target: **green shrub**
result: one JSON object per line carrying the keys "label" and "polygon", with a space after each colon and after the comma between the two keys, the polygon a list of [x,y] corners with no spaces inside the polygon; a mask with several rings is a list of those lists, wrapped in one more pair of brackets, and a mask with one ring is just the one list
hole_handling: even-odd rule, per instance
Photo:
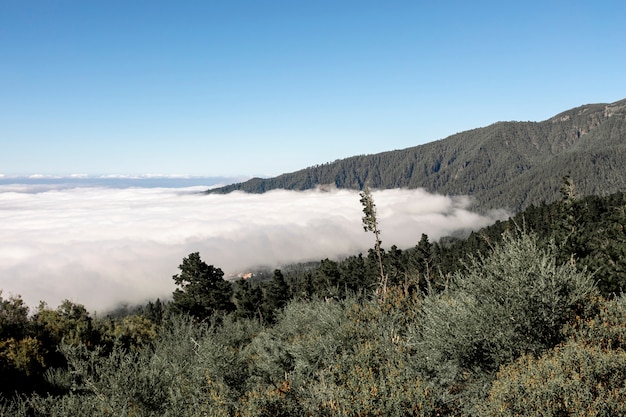
{"label": "green shrub", "polygon": [[429,394],[428,385],[421,380],[412,366],[410,357],[403,343],[396,339],[377,338],[357,341],[353,347],[337,357],[331,365],[317,372],[311,383],[305,386],[306,394],[303,401],[311,415],[320,416],[413,416],[427,415],[435,410],[434,402]]}
{"label": "green shrub", "polygon": [[341,345],[332,359],[326,361],[300,388],[302,404],[310,416],[401,416],[426,415],[436,409],[429,392],[428,384],[424,383],[418,375],[412,360],[413,351],[407,344],[407,329],[414,321],[422,300],[405,294],[400,289],[391,287],[384,300],[373,300],[360,302],[346,301],[344,308],[345,319],[337,331]]}
{"label": "green shrub", "polygon": [[412,296],[406,296],[402,291],[391,288],[385,300],[361,300],[292,302],[281,313],[275,326],[259,334],[247,348],[252,363],[253,383],[238,409],[244,416],[267,415],[351,416],[379,415],[384,416],[424,415],[435,409],[428,391],[428,385],[421,380],[413,366],[412,351],[407,345],[406,329],[416,319],[421,300]]}
{"label": "green shrub", "polygon": [[537,359],[531,355],[524,355],[515,363],[505,366],[499,371],[491,389],[488,400],[481,408],[485,416],[560,416],[564,415],[581,416],[609,416],[626,415],[626,295],[610,300],[596,299],[592,308],[597,310],[594,317],[577,317],[573,323],[564,326],[564,333],[569,336],[569,340],[561,345],[547,352]]}
{"label": "green shrub", "polygon": [[609,350],[596,346],[585,346],[573,341],[548,351],[537,360],[531,355],[524,355],[514,364],[504,367],[498,374],[489,394],[488,401],[481,407],[483,416],[602,416],[611,417],[626,414],[626,353],[623,349]]}
{"label": "green shrub", "polygon": [[608,301],[600,298],[588,306],[588,310],[595,310],[595,315],[590,317],[582,316],[577,316],[573,322],[565,325],[562,333],[581,344],[599,346],[606,349],[622,349],[626,350],[626,293],[620,296]]}
{"label": "green shrub", "polygon": [[67,393],[61,396],[44,396],[34,395],[24,401],[21,407],[29,413],[16,415],[56,416],[60,417],[81,415],[98,416],[174,416],[179,417],[213,415],[227,415],[242,391],[247,378],[247,362],[240,357],[238,345],[252,338],[251,333],[257,331],[254,325],[247,322],[229,325],[230,332],[192,322],[188,319],[179,318],[164,326],[159,337],[154,343],[139,350],[125,349],[121,346],[116,346],[106,355],[99,349],[91,350],[82,345],[64,345],[62,349],[68,363],[68,369],[50,370],[49,375],[50,383]]}
{"label": "green shrub", "polygon": [[441,399],[446,402],[463,395],[480,398],[492,375],[503,365],[526,353],[537,354],[556,345],[563,339],[562,326],[573,317],[582,304],[594,294],[594,287],[589,275],[578,271],[572,264],[556,265],[552,250],[539,247],[535,235],[521,233],[517,236],[506,235],[502,244],[494,248],[491,254],[470,259],[465,272],[457,273],[448,291],[438,295],[428,295],[424,301],[421,324],[412,338],[418,353],[417,358],[423,377],[443,388],[442,395],[451,397]]}
{"label": "green shrub", "polygon": [[318,369],[324,366],[333,359],[336,353],[343,343],[339,333],[342,323],[346,321],[342,302],[314,301],[294,301],[278,314],[275,326],[260,333],[247,348],[246,352],[252,364],[252,372],[256,380],[275,387],[280,386],[286,379],[295,380],[307,379]]}

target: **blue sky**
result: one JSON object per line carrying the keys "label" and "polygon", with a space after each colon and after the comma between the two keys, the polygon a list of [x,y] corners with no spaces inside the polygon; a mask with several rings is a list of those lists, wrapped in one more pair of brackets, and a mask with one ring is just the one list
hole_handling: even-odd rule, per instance
{"label": "blue sky", "polygon": [[440,139],[458,132],[504,120],[542,120],[575,106],[626,99],[626,1],[367,1],[115,1],[24,1],[0,0],[0,174],[183,174],[207,176],[275,175],[349,156],[404,148]]}

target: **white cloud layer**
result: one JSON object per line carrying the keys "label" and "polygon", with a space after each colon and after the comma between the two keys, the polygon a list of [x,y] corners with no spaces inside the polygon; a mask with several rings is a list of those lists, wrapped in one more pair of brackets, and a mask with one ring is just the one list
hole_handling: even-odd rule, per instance
{"label": "white cloud layer", "polygon": [[[361,224],[362,210],[357,192],[345,190],[299,192],[279,190],[261,194],[232,193],[227,195],[205,195],[197,192],[199,188],[98,188],[46,189],[36,185],[7,186],[0,187],[0,284],[4,296],[19,295],[33,308],[42,299],[55,308],[64,298],[85,304],[88,309],[102,311],[120,302],[140,302],[158,297],[168,297],[174,289],[172,277],[184,257],[197,250],[205,262],[221,268],[228,274],[243,272],[256,265],[278,266],[288,263],[366,252],[373,244],[373,235],[364,232]],[[417,243],[422,233],[428,234],[431,240],[463,230],[474,230],[492,223],[498,216],[486,217],[468,211],[469,200],[430,194],[422,190],[396,190],[374,191],[384,248],[394,244],[404,249]]]}

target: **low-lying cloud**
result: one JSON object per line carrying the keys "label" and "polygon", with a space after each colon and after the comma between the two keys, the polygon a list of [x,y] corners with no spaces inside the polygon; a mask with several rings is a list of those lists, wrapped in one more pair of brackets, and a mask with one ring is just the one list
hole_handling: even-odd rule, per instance
{"label": "low-lying cloud", "polygon": [[[171,295],[174,288],[172,277],[184,257],[197,250],[205,262],[221,268],[228,274],[237,274],[259,265],[278,266],[290,263],[366,252],[373,244],[373,235],[364,232],[361,222],[362,210],[357,192],[345,190],[299,192],[279,190],[261,194],[232,193],[227,195],[204,195],[195,188],[99,188],[44,189],[36,184],[0,187],[0,286],[4,296],[19,295],[33,308],[42,299],[55,308],[64,298],[84,304],[88,309],[102,311],[120,302],[138,302]],[[402,248],[414,246],[425,232],[432,240],[464,230],[474,230],[492,223],[503,215],[482,216],[468,210],[469,200],[430,194],[422,190],[396,190],[373,191],[384,248],[394,244]]]}

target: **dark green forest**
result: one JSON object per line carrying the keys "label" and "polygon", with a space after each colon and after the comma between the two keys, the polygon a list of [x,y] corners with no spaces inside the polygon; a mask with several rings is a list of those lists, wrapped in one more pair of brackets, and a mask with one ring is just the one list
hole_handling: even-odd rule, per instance
{"label": "dark green forest", "polygon": [[271,178],[258,178],[207,191],[211,193],[226,193],[238,190],[247,192],[260,193],[273,189],[302,190],[325,186],[362,190],[365,185],[375,189],[408,188],[423,188],[427,191],[450,195],[469,195],[474,198],[476,211],[505,208],[516,213],[530,206],[557,200],[561,177],[566,174],[574,180],[581,195],[606,195],[626,189],[626,141],[626,99],[614,103],[585,105],[561,113],[547,120],[539,122],[502,122],[456,134],[441,140],[405,149],[370,155],[360,155],[315,166]]}
{"label": "dark green forest", "polygon": [[621,292],[626,286],[626,192],[603,195],[578,195],[570,177],[561,182],[559,200],[528,205],[524,211],[463,238],[446,238],[432,243],[427,235],[417,236],[414,248],[382,247],[376,223],[375,203],[365,188],[362,196],[364,233],[372,234],[372,248],[368,253],[257,272],[252,278],[227,281],[220,267],[206,263],[199,251],[185,256],[172,280],[176,288],[170,298],[119,309],[101,317],[90,315],[84,306],[66,300],[55,309],[43,303],[31,312],[18,295],[0,299],[0,416],[530,416],[626,416],[626,296]]}

